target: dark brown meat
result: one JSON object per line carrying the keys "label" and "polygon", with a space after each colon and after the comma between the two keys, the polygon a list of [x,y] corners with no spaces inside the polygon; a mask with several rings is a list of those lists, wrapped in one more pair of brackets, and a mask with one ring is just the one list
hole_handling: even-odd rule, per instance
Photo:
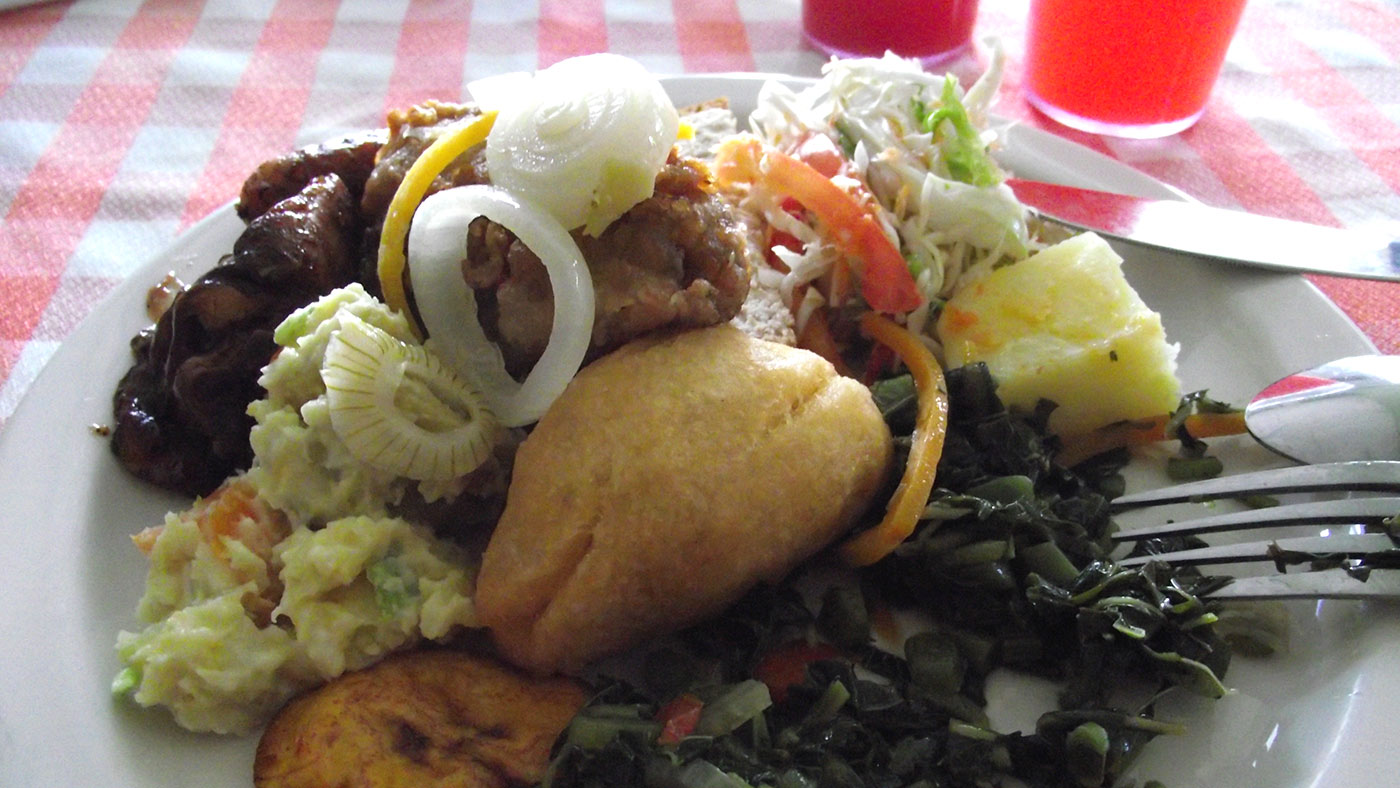
{"label": "dark brown meat", "polygon": [[[426,148],[433,143],[442,132],[466,117],[480,115],[480,110],[474,105],[439,102],[431,100],[404,110],[392,110],[388,116],[388,140],[379,153],[373,170],[366,184],[360,206],[362,213],[373,227],[381,226],[389,204],[408,170]],[[428,194],[450,187],[487,182],[484,160],[484,146],[479,145],[469,150],[436,178]]]}
{"label": "dark brown meat", "polygon": [[[747,296],[749,280],[744,251],[746,241],[729,205],[708,190],[708,174],[698,162],[673,158],[659,174],[654,195],[635,206],[597,237],[574,233],[593,277],[597,305],[590,353],[595,357],[655,329],[703,327],[731,320]],[[527,369],[544,351],[552,324],[553,302],[547,273],[537,257],[506,232],[509,244],[500,241],[504,230],[488,225],[473,234],[464,274],[477,290],[484,325],[501,346],[509,367],[515,374]]]}
{"label": "dark brown meat", "polygon": [[258,216],[236,242],[233,252],[176,298],[154,327],[132,340],[135,363],[121,381],[114,397],[113,450],[126,469],[152,483],[188,494],[207,495],[229,474],[250,464],[248,404],[262,394],[256,378],[275,350],[271,332],[288,314],[321,294],[351,281],[362,229],[350,190],[336,174],[316,178],[301,191]]}
{"label": "dark brown meat", "polygon": [[337,175],[350,191],[353,199],[358,201],[375,164],[377,154],[388,138],[385,129],[348,136],[338,141],[304,148],[264,162],[244,181],[237,206],[238,215],[246,222],[260,216],[276,204],[289,197],[296,195],[314,179],[331,174]]}
{"label": "dark brown meat", "polygon": [[[377,273],[377,253],[382,225],[389,205],[408,170],[424,151],[444,131],[465,118],[480,115],[479,109],[473,105],[430,101],[406,109],[390,111],[387,118],[388,140],[378,154],[360,201],[360,212],[367,223],[358,278],[372,295],[381,296]],[[484,159],[484,146],[479,145],[469,150],[440,174],[429,188],[428,195],[449,187],[488,182]],[[405,282],[405,288],[411,297],[411,283]]]}
{"label": "dark brown meat", "polygon": [[[388,129],[293,153],[262,164],[244,184],[238,212],[251,223],[229,257],[178,297],[154,327],[132,341],[136,362],[115,393],[114,449],[128,469],[154,483],[188,493],[207,493],[231,472],[251,462],[246,405],[261,394],[255,379],[274,350],[270,332],[291,311],[357,276],[371,292],[377,292],[376,256],[380,228],[388,205],[411,165],[444,131],[480,113],[475,106],[432,101],[388,114]],[[597,238],[575,234],[592,273],[598,300],[590,355],[595,357],[649,331],[667,327],[699,327],[727,321],[738,312],[749,286],[744,237],[729,206],[713,194],[702,164],[674,157],[657,177],[655,194],[632,209]],[[512,373],[527,372],[546,346],[554,308],[547,275],[539,259],[502,226],[481,219],[471,228],[464,274],[477,293],[483,327],[500,343]],[[481,145],[465,153],[434,181],[430,191],[489,181]]]}

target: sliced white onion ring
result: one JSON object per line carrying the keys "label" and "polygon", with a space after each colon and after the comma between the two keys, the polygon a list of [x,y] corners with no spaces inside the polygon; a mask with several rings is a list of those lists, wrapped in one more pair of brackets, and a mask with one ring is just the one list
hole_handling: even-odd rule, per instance
{"label": "sliced white onion ring", "polygon": [[448,481],[473,471],[490,456],[499,426],[479,394],[420,346],[406,344],[380,329],[346,312],[341,317],[341,326],[328,343],[320,374],[326,386],[331,427],[353,456],[368,465],[417,481]]}
{"label": "sliced white onion ring", "polygon": [[596,236],[631,207],[654,194],[655,179],[678,138],[679,114],[658,80],[639,63],[619,54],[599,53],[564,60],[536,73],[532,81],[513,81],[514,96],[506,96],[498,83],[479,84],[474,88],[501,110],[486,144],[486,163],[493,183],[536,204],[553,215],[567,230],[583,226],[586,233]]}
{"label": "sliced white onion ring", "polygon": [[[475,185],[446,189],[425,199],[413,218],[408,244],[409,274],[416,302],[434,351],[468,380],[475,383],[502,424],[520,427],[538,420],[576,374],[589,347],[594,318],[594,292],[591,277],[580,249],[564,227],[545,211],[493,186]],[[547,348],[523,383],[515,381],[506,370],[500,349],[486,337],[479,321],[475,299],[462,274],[469,224],[481,215],[511,230],[545,265],[553,292],[553,321]]]}

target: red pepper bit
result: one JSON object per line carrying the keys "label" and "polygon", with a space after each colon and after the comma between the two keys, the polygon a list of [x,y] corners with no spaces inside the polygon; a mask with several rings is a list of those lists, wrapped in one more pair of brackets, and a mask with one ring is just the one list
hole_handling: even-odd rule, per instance
{"label": "red pepper bit", "polygon": [[754,669],[754,678],[766,684],[774,703],[782,703],[792,686],[803,682],[806,678],[807,667],[810,663],[839,657],[840,653],[831,645],[824,643],[813,644],[799,639],[780,646],[765,655]]}
{"label": "red pepper bit", "polygon": [[693,732],[699,720],[704,704],[699,698],[692,694],[686,693],[673,699],[658,711],[656,719],[664,724],[662,730],[658,737],[658,742],[667,745],[675,745]]}

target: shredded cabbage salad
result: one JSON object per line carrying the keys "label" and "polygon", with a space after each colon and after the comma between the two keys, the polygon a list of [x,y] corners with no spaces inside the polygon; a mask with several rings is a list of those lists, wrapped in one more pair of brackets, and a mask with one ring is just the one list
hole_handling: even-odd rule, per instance
{"label": "shredded cabbage salad", "polygon": [[[774,80],[762,87],[749,127],[771,147],[806,160],[825,141],[833,143],[845,162],[831,179],[868,208],[906,260],[924,303],[906,317],[910,328],[924,330],[937,304],[950,293],[961,275],[975,266],[1023,259],[1038,247],[1028,226],[1029,213],[1004,182],[1005,175],[990,154],[1005,130],[989,127],[989,109],[1000,83],[1004,58],[998,49],[988,69],[965,91],[954,76],[925,73],[917,62],[888,54],[882,58],[831,60],[816,84],[799,92]],[[827,274],[843,254],[811,221],[785,207],[783,195],[767,190],[760,181],[751,188],[740,205],[801,243],[775,247],[771,253],[789,270],[769,272],[800,322],[823,298],[813,289],[800,287]]]}

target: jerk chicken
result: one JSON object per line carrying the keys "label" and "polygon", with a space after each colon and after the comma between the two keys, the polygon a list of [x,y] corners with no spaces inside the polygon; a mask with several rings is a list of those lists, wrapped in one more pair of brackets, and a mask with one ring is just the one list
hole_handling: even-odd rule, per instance
{"label": "jerk chicken", "polygon": [[[334,288],[357,280],[377,294],[376,254],[386,209],[410,165],[446,128],[480,112],[473,105],[430,102],[388,114],[388,130],[359,135],[274,158],[257,167],[242,187],[237,211],[249,224],[230,255],[175,298],[156,324],[133,339],[134,364],[118,386],[114,399],[113,450],[125,467],[142,479],[187,494],[206,495],[231,473],[250,464],[248,404],[261,395],[256,378],[275,350],[271,332],[290,312]],[[713,193],[704,164],[673,154],[656,179],[656,191],[596,237],[574,232],[594,279],[597,309],[589,356],[596,357],[636,337],[667,326],[694,328],[726,322],[737,314],[750,288],[745,235],[730,205]],[[544,265],[506,229],[483,218],[474,223],[465,247],[463,274],[476,293],[483,328],[500,346],[513,374],[528,372],[547,344],[554,307]],[[480,145],[464,154],[434,182],[431,191],[489,181]]]}

